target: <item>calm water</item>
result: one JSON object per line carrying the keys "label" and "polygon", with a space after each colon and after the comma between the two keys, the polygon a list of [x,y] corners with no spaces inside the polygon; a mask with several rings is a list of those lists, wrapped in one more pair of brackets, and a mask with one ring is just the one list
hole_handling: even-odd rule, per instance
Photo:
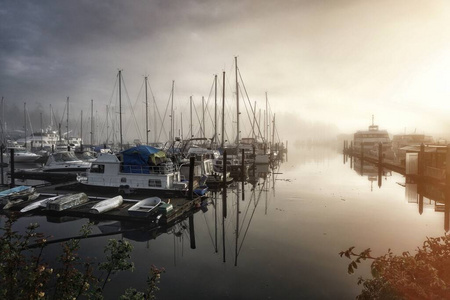
{"label": "calm water", "polygon": [[[357,162],[344,161],[342,155],[333,149],[319,148],[290,149],[288,160],[265,179],[261,178],[254,184],[246,183],[243,201],[241,184],[235,185],[228,192],[227,218],[222,223],[222,195],[212,195],[206,212],[199,211],[193,216],[195,239],[195,246],[191,243],[188,219],[156,237],[152,233],[136,232],[111,237],[129,239],[135,247],[132,256],[136,269],[132,272],[123,272],[113,277],[106,295],[108,299],[114,299],[130,286],[144,291],[147,273],[151,264],[167,269],[162,276],[157,299],[353,299],[361,290],[356,284],[358,276],[368,276],[369,266],[360,267],[355,275],[347,275],[348,260],[339,257],[338,253],[354,245],[358,250],[373,249],[375,255],[382,255],[390,248],[397,254],[407,250],[412,251],[424,241],[427,236],[436,236],[444,234],[444,212],[435,212],[435,203],[425,197],[423,211],[420,215],[414,184],[404,187],[405,179],[402,175],[387,172],[383,174],[379,188],[376,168],[361,165]],[[41,223],[41,231],[51,234],[56,238],[66,237],[76,233],[87,220],[78,220],[52,224],[44,217],[29,217],[18,220],[17,227],[21,228],[31,222]],[[102,258],[104,245],[110,237],[83,240],[81,254],[85,256]],[[129,226],[112,222],[94,225],[93,233],[106,232]],[[237,202],[239,202],[239,221],[238,240],[236,245],[237,217]],[[59,249],[57,244],[50,249]]]}

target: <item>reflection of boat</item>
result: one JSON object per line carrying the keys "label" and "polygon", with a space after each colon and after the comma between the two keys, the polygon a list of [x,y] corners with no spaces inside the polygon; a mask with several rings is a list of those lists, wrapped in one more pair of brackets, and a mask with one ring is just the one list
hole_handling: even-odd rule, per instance
{"label": "reflection of boat", "polygon": [[161,199],[157,197],[151,197],[142,200],[138,202],[132,206],[128,209],[128,213],[131,215],[138,216],[147,216],[161,203]]}
{"label": "reflection of boat", "polygon": [[89,162],[83,161],[76,157],[72,151],[59,151],[49,155],[48,159],[43,169],[44,172],[84,172],[91,167],[91,163]]}
{"label": "reflection of boat", "polygon": [[55,199],[46,203],[47,204],[46,206],[48,210],[59,211],[60,211],[71,208],[77,205],[82,204],[88,201],[88,196],[84,193],[79,193],[75,194],[71,194],[62,196]]}
{"label": "reflection of boat", "polygon": [[123,198],[121,195],[108,199],[103,200],[94,205],[90,210],[90,212],[95,213],[100,213],[108,211],[118,207],[123,203]]}

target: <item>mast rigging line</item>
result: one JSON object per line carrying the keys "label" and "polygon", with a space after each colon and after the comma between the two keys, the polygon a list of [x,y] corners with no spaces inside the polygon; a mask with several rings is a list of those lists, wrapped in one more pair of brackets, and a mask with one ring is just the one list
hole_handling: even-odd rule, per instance
{"label": "mast rigging line", "polygon": [[172,88],[171,91],[169,95],[169,98],[167,102],[166,108],[165,110],[163,119],[161,121],[161,129],[158,136],[158,142],[160,139],[162,130],[164,130],[164,133],[167,137],[167,133],[165,129],[164,124],[166,118],[169,105],[171,100],[172,94]]}
{"label": "mast rigging line", "polygon": [[[243,88],[245,92],[246,98],[247,96],[247,100],[249,103],[249,105],[251,109],[252,115],[255,115],[255,113],[254,109],[251,104],[250,101],[244,82],[242,78],[242,77],[239,67],[238,70],[239,77],[241,80]],[[256,123],[260,136],[262,136],[259,124],[260,123],[256,121],[255,123]],[[249,118],[250,122],[251,121],[250,114],[249,116],[248,111],[247,109],[247,114]],[[247,108],[247,107],[244,102],[245,107]],[[264,143],[264,137],[262,137]],[[254,131],[254,128],[251,129]]]}
{"label": "mast rigging line", "polygon": [[[131,112],[138,134],[139,138],[142,139],[142,136],[140,132],[136,117],[134,111],[132,104],[131,106],[131,101],[125,84],[125,80],[123,74],[122,75],[122,79],[123,85],[127,99],[129,103]],[[125,129],[125,135],[128,133],[130,120],[129,118],[127,125]],[[137,103],[137,100],[136,101]]]}
{"label": "mast rigging line", "polygon": [[[152,90],[151,86],[149,82],[149,80],[147,80],[147,84],[150,90],[151,96],[152,94],[153,103],[160,121],[163,127],[163,124],[160,112],[157,105],[156,100],[156,99]],[[155,130],[155,138],[156,136],[156,127]],[[153,142],[157,142],[156,140]],[[149,77],[148,75],[147,78]],[[159,138],[158,139],[159,141]]]}

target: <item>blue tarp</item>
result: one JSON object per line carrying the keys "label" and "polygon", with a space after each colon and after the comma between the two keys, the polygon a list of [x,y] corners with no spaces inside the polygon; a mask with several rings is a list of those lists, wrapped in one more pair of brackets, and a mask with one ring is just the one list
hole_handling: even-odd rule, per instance
{"label": "blue tarp", "polygon": [[144,166],[144,165],[148,166],[149,158],[153,158],[154,156],[165,157],[164,152],[156,148],[144,145],[139,146],[128,149],[121,152],[123,159],[123,165],[135,165]]}

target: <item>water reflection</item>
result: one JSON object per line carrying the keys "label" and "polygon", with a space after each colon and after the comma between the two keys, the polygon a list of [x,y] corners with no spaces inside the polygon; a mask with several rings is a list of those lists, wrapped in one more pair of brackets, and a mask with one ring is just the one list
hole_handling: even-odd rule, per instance
{"label": "water reflection", "polygon": [[[447,233],[450,228],[450,188],[443,184],[428,181],[418,176],[404,176],[404,183],[397,183],[405,188],[405,198],[408,203],[417,204],[419,214],[422,215],[425,209],[434,209],[435,212],[444,213],[444,229]],[[371,191],[373,191],[373,183],[377,182],[378,187],[382,188],[382,180],[392,176],[392,171],[362,160],[344,155],[344,164],[349,163],[351,168],[359,175],[366,177],[371,183]]]}

